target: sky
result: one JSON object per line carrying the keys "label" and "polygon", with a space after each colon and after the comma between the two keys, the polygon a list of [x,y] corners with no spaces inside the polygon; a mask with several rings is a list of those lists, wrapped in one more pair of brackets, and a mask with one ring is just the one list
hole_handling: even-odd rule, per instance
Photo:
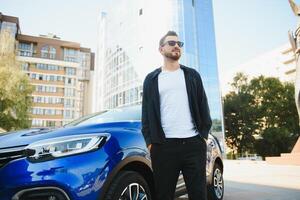
{"label": "sky", "polygon": [[[297,20],[293,13],[287,0],[213,0],[216,43],[219,71],[221,83],[228,82],[228,75],[239,71],[238,66],[257,56],[280,46],[288,42],[288,37],[287,33],[290,29],[295,30]],[[92,52],[96,50],[97,32],[97,21],[100,11],[108,0],[28,0],[24,1],[20,0],[0,0],[0,11],[5,15],[9,15],[19,17],[22,34],[34,35],[37,36],[41,34],[53,33],[65,40],[79,42],[84,47],[92,48]],[[300,5],[300,0],[295,1]]]}
{"label": "sky", "polygon": [[[257,58],[264,54],[267,54],[271,51],[288,43],[288,30],[295,30],[296,28],[297,20],[293,13],[287,0],[214,0],[214,13],[216,41],[217,50],[218,64],[222,90],[224,95],[225,91],[230,89],[227,83],[232,81],[232,77],[239,71],[249,71],[253,70],[253,74],[258,74],[258,71],[266,71],[260,67],[253,66],[253,69],[246,70],[241,67],[245,66],[249,67],[249,64],[245,65],[245,63],[252,62],[253,58]],[[294,1],[300,5],[300,1]],[[271,69],[270,65],[265,68]]]}

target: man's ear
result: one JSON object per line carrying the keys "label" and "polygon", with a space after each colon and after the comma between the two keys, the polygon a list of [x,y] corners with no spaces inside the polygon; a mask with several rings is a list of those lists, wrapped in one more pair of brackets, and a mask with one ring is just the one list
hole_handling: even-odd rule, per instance
{"label": "man's ear", "polygon": [[162,47],[160,45],[159,50],[159,52],[162,53],[163,51]]}

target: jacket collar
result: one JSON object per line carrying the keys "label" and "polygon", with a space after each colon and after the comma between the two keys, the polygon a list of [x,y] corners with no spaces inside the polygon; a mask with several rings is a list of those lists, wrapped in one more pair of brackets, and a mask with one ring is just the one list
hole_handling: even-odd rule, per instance
{"label": "jacket collar", "polygon": [[[152,79],[157,77],[161,72],[162,71],[161,67],[158,68],[153,71],[153,73],[151,77]],[[180,67],[184,72],[185,74],[187,71],[187,67],[181,64],[180,63]]]}

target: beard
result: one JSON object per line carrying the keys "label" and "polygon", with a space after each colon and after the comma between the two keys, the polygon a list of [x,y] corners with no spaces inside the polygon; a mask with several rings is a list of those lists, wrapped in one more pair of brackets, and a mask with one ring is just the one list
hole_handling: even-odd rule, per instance
{"label": "beard", "polygon": [[179,60],[180,56],[181,58],[181,53],[177,51],[173,51],[171,52],[167,52],[163,55],[166,55],[164,56],[170,59],[175,61]]}

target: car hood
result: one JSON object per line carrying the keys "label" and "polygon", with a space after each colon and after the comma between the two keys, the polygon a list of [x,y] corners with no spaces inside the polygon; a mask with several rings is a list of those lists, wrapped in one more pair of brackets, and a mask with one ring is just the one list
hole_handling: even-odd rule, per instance
{"label": "car hood", "polygon": [[41,140],[55,138],[65,136],[77,135],[81,134],[102,133],[109,132],[109,130],[122,127],[123,128],[139,128],[141,123],[125,122],[115,122],[113,123],[109,123],[97,124],[81,126],[70,127],[54,129],[46,128],[38,128],[22,130],[18,131],[10,132],[0,135],[0,150],[6,148],[22,146],[26,146],[30,144]]}

